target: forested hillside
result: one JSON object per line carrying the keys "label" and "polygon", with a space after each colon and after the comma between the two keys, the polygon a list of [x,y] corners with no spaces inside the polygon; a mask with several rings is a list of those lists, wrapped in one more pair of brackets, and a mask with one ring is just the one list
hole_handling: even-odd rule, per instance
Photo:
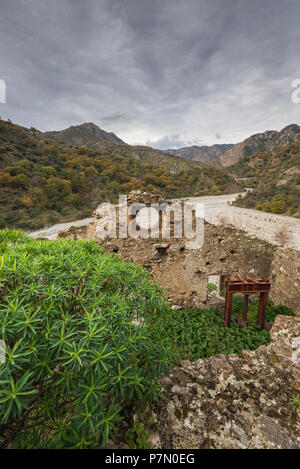
{"label": "forested hillside", "polygon": [[199,166],[199,163],[184,160],[184,158],[178,157],[176,155],[172,156],[161,151],[147,146],[139,145],[132,146],[125,143],[113,133],[108,133],[101,129],[93,123],[86,123],[79,125],[70,127],[64,130],[55,132],[48,132],[42,133],[35,130],[35,134],[41,138],[54,141],[53,143],[65,146],[83,146],[93,150],[97,150],[104,151],[108,154],[118,153],[120,155],[136,159],[144,163],[148,163],[152,165],[165,167],[171,173],[175,173],[182,170],[189,170]]}
{"label": "forested hillside", "polygon": [[[206,168],[146,147],[132,147],[123,144],[103,143],[102,149],[96,150],[85,147],[68,146],[33,129],[25,129],[10,122],[0,121],[0,227],[35,229],[62,221],[70,221],[90,216],[97,205],[103,201],[116,202],[119,194],[126,194],[135,189],[141,189],[168,197],[194,196],[238,192],[238,186],[225,169]],[[173,159],[174,164],[170,170],[167,163],[171,164]]]}
{"label": "forested hillside", "polygon": [[254,208],[268,212],[293,216],[300,217],[300,141],[296,142],[271,152],[264,152],[251,156],[246,157],[230,168],[232,174],[239,178],[239,182],[245,186],[255,189],[248,193],[245,198],[240,198],[236,204],[248,208]]}

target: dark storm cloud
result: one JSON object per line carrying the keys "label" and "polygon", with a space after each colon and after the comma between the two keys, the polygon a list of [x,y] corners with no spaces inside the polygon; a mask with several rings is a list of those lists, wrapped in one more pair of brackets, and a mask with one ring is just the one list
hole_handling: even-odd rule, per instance
{"label": "dark storm cloud", "polygon": [[130,143],[145,143],[162,148],[191,144],[239,141],[253,133],[272,128],[280,128],[292,122],[299,123],[300,107],[291,102],[291,82],[300,76],[299,50],[300,30],[299,26],[300,0],[53,0],[49,3],[44,0],[0,0],[0,78],[5,80],[7,87],[7,104],[0,104],[0,115],[23,125],[52,130],[91,120],[105,129],[119,134],[122,139]]}
{"label": "dark storm cloud", "polygon": [[101,117],[101,121],[106,122],[113,122],[121,120],[124,120],[126,117],[127,116],[126,113],[120,113],[116,112],[116,113]]}

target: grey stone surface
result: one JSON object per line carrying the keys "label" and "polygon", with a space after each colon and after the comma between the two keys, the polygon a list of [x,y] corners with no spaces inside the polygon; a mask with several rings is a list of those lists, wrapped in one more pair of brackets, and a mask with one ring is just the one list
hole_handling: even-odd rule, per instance
{"label": "grey stone surface", "polygon": [[271,331],[272,341],[268,346],[263,346],[253,352],[244,351],[241,355],[224,356],[220,355],[192,363],[185,360],[162,381],[164,398],[154,413],[156,422],[150,436],[154,448],[180,448],[259,449],[294,449],[300,447],[300,422],[299,415],[290,402],[300,391],[300,342],[300,318],[278,316]]}

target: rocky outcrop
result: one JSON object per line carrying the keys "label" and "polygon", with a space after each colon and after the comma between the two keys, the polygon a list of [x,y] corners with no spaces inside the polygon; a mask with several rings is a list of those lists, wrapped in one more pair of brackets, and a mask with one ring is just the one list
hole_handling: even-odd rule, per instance
{"label": "rocky outcrop", "polygon": [[219,355],[191,363],[185,360],[162,381],[164,399],[160,401],[160,405],[154,416],[156,421],[150,436],[151,448],[178,449],[214,448],[223,449],[245,449],[300,448],[299,414],[290,401],[300,392],[300,318],[278,316],[271,331],[272,342],[267,346],[263,346],[253,352],[245,351],[240,355],[223,356]]}
{"label": "rocky outcrop", "polygon": [[160,203],[159,204],[166,202],[160,194],[154,194],[147,192],[146,192],[139,190],[134,190],[129,193],[127,197],[127,203],[128,205],[137,204],[141,203],[147,206],[151,206],[149,205],[154,204]]}

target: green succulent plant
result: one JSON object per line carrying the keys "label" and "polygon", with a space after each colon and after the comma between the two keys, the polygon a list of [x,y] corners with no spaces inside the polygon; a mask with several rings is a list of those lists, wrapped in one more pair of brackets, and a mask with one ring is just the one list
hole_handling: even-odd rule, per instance
{"label": "green succulent plant", "polygon": [[0,447],[31,448],[84,448],[105,445],[108,439],[113,437],[124,414],[124,409],[140,399],[151,401],[158,398],[160,390],[157,381],[167,370],[173,358],[170,344],[165,335],[154,337],[150,332],[149,322],[141,320],[139,326],[134,319],[158,315],[170,308],[162,296],[159,287],[152,283],[147,272],[143,268],[121,261],[116,255],[106,255],[96,242],[64,240],[42,242],[27,238],[23,232],[0,230],[0,338],[6,344],[6,362],[0,366]]}

